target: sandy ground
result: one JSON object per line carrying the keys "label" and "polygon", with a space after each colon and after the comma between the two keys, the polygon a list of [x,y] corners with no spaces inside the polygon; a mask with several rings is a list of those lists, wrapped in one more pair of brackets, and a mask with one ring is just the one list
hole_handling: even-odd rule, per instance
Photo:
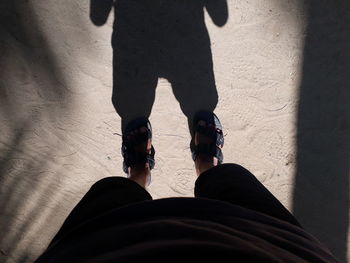
{"label": "sandy ground", "polygon": [[[225,135],[224,162],[235,162],[246,166],[289,209],[294,212],[307,229],[329,246],[343,263],[347,257],[349,152],[350,147],[349,79],[349,6],[341,1],[310,1],[307,7],[295,0],[278,0],[244,1],[228,0],[228,19],[219,23],[205,10],[205,22],[210,38],[214,74],[218,99],[215,111],[222,121]],[[0,226],[0,262],[31,262],[43,251],[70,211],[94,182],[107,176],[122,176],[121,139],[121,117],[116,113],[111,100],[113,77],[111,38],[113,29],[113,12],[103,27],[96,27],[89,18],[89,1],[48,1],[9,1],[0,2]],[[154,198],[177,196],[193,196],[193,185],[196,178],[189,148],[190,136],[182,100],[175,96],[169,75],[160,73],[150,119],[153,127],[156,164],[149,189]],[[199,67],[192,79],[182,81],[192,84],[195,91],[197,77],[209,73]],[[163,40],[173,30],[163,27]],[[183,28],[183,34],[191,36],[191,28]],[[161,42],[152,42],[156,49],[162,49]],[[133,101],[126,101],[131,112],[134,108]],[[164,21],[171,18],[165,15]]]}

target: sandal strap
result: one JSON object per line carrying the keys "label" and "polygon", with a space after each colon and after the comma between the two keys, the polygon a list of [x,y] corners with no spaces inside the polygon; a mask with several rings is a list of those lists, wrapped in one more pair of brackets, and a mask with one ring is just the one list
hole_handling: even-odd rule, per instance
{"label": "sandal strap", "polygon": [[215,128],[215,129],[205,126],[197,125],[195,131],[212,139],[216,146],[220,146],[222,148],[224,144],[224,138],[222,130],[219,128]]}
{"label": "sandal strap", "polygon": [[150,130],[149,131],[147,127],[147,131],[143,133],[136,135],[132,142],[129,142],[126,135],[123,136],[123,142],[124,146],[131,150],[136,146],[145,142],[152,138]]}
{"label": "sandal strap", "polygon": [[[155,154],[155,150],[152,144],[150,152],[143,152],[135,151],[135,147],[147,141],[152,138],[152,128],[150,123],[148,119],[144,118],[139,118],[130,123],[127,127],[123,135],[123,141],[121,151],[124,159],[123,164],[123,171],[128,175],[128,170],[130,166],[133,166],[139,164],[144,164],[148,163],[151,169],[153,169],[155,165],[155,160],[154,158]],[[137,129],[142,127],[146,127],[147,131],[138,134],[134,137],[132,141],[128,141],[128,136],[130,132]]]}
{"label": "sandal strap", "polygon": [[223,156],[221,148],[214,144],[199,144],[192,147],[192,159],[195,161],[197,158],[199,154],[204,154],[215,157],[218,159],[218,164],[222,164],[223,162]]}
{"label": "sandal strap", "polygon": [[128,174],[128,171],[129,167],[139,164],[143,164],[148,163],[150,167],[150,169],[153,169],[155,165],[155,160],[154,158],[155,154],[155,150],[153,146],[152,145],[151,151],[150,153],[133,151],[133,150],[127,151],[129,150],[122,150],[122,154],[124,159],[123,166],[123,171]]}
{"label": "sandal strap", "polygon": [[[213,141],[212,143],[202,144],[195,145],[194,138],[192,138],[190,146],[192,154],[192,159],[195,161],[199,154],[206,154],[217,158],[219,164],[223,164],[223,156],[221,148],[224,146],[224,137],[221,124],[218,118],[214,113],[210,112],[198,112],[194,119],[194,128],[195,132],[203,135],[209,138]],[[203,121],[207,124],[205,126],[199,125],[199,121]],[[209,123],[212,126],[208,126]]]}

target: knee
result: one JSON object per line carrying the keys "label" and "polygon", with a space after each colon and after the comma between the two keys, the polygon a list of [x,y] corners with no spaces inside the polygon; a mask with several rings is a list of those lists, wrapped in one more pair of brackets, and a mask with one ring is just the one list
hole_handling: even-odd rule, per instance
{"label": "knee", "polygon": [[105,189],[111,187],[115,187],[116,185],[120,185],[120,184],[125,182],[123,181],[127,181],[130,180],[124,177],[119,177],[115,176],[113,177],[108,177],[101,179],[93,184],[91,188],[92,189]]}
{"label": "knee", "polygon": [[242,166],[238,164],[232,163],[226,163],[213,167],[204,173],[213,174],[225,176],[233,176],[248,175],[252,175],[251,172]]}
{"label": "knee", "polygon": [[237,164],[231,163],[225,163],[227,164],[222,164],[214,167],[206,171],[199,176],[195,184],[202,185],[211,185],[213,186],[217,184],[221,185],[226,183],[229,185],[235,184],[236,185],[242,182],[256,180],[255,176],[252,173],[242,166]]}

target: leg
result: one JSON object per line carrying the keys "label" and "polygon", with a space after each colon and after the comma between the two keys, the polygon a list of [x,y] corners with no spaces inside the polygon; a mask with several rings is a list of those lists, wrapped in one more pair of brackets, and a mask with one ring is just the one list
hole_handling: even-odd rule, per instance
{"label": "leg", "polygon": [[150,123],[148,119],[144,117],[139,118],[135,119],[128,124],[123,132],[122,154],[124,159],[123,164],[123,170],[128,174],[129,178],[137,183],[144,188],[150,184],[151,170],[154,166],[154,157],[155,151],[152,145],[152,128]]}
{"label": "leg", "polygon": [[[207,170],[214,167],[214,166],[218,165],[218,159],[215,157],[211,155],[202,153],[198,155],[197,159],[195,161],[195,165],[197,176],[198,176]],[[213,142],[212,138],[200,133],[196,133],[194,138],[195,142],[195,145],[202,144],[208,144],[213,143]],[[208,125],[204,120],[203,122],[202,120],[198,122],[198,125],[205,127],[207,124],[208,126],[208,128],[212,128],[210,123]]]}
{"label": "leg", "polygon": [[257,180],[255,176],[246,169],[236,164],[223,164],[209,169],[202,173],[197,179],[195,189],[195,196],[198,197],[215,199],[224,201],[263,213],[276,218],[287,221],[295,225],[300,226],[298,222],[290,212]]}
{"label": "leg", "polygon": [[141,186],[141,187],[146,188],[150,179],[151,174],[149,165],[147,162],[146,164],[138,165],[134,166],[129,168],[129,179],[135,182]]}
{"label": "leg", "polygon": [[[146,187],[150,181],[151,173],[151,169],[149,163],[146,163],[142,164],[138,164],[134,165],[129,168],[129,179],[132,180],[140,185],[141,187],[146,188]],[[149,138],[147,141],[137,145],[135,145],[135,150],[138,152],[150,152],[152,146],[151,141]],[[131,140],[139,134],[141,134],[147,132],[147,129],[144,127],[142,127],[137,130],[133,131],[128,137],[128,140]]]}
{"label": "leg", "polygon": [[[218,165],[218,159],[209,153],[200,153],[195,160],[195,165],[198,177],[195,188],[195,196],[198,197],[215,199],[224,201],[263,213],[291,223],[300,226],[296,219],[291,214],[256,178],[253,174],[241,166],[234,164],[228,164]],[[204,144],[212,144],[216,141],[212,137],[202,132],[196,132],[194,139],[195,145]],[[197,124],[197,130],[212,130],[218,128],[212,125],[215,122],[207,122],[200,120]],[[219,148],[224,143],[215,145]]]}
{"label": "leg", "polygon": [[87,193],[72,211],[50,244],[51,245],[75,228],[77,226],[89,220],[113,209],[116,209],[123,206],[134,203],[149,200],[153,200],[151,196],[143,187],[131,180],[121,177],[109,177],[101,180],[94,184]]}

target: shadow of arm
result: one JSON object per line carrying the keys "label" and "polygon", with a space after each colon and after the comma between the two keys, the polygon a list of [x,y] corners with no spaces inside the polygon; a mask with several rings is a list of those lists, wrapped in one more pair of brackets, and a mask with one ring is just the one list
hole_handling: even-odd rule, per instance
{"label": "shadow of arm", "polygon": [[101,26],[105,24],[108,18],[110,12],[112,8],[114,0],[91,0],[90,3],[90,19],[94,25],[99,26]]}
{"label": "shadow of arm", "polygon": [[227,1],[225,0],[205,0],[205,6],[207,10],[207,11],[211,18],[214,24],[220,27],[224,26],[226,23],[228,19],[228,10]]}

